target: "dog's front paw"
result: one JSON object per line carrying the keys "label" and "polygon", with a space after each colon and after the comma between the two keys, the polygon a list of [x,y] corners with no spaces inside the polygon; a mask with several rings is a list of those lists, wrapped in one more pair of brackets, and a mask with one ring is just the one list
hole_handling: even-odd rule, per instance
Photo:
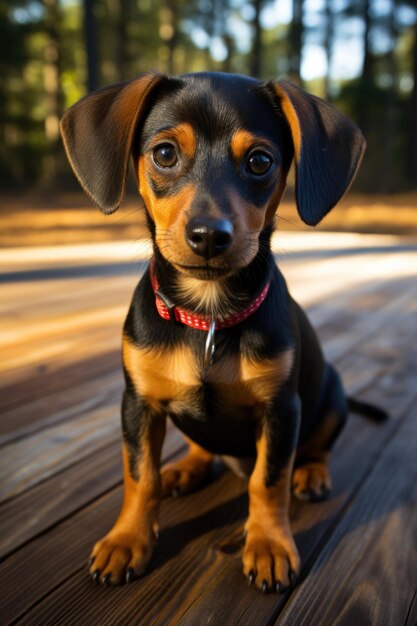
{"label": "dog's front paw", "polygon": [[259,525],[247,527],[246,541],[243,556],[243,571],[250,585],[254,583],[264,593],[271,592],[283,592],[289,587],[295,586],[300,569],[300,559],[291,534],[288,530],[279,525],[269,525],[265,527]]}
{"label": "dog's front paw", "polygon": [[132,581],[143,573],[151,557],[155,538],[152,533],[142,533],[125,531],[114,528],[109,534],[95,544],[89,562],[89,572],[95,582],[100,582],[106,586],[123,584]]}

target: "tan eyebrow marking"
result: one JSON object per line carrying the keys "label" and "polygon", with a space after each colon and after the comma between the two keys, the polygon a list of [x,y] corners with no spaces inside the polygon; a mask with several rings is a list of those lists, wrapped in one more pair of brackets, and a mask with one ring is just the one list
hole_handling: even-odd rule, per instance
{"label": "tan eyebrow marking", "polygon": [[194,157],[196,148],[196,139],[193,127],[188,123],[182,123],[175,127],[169,128],[159,132],[152,138],[151,147],[153,147],[158,143],[165,140],[174,140],[178,145],[182,153],[190,159]]}
{"label": "tan eyebrow marking", "polygon": [[261,137],[246,130],[239,130],[234,132],[231,138],[230,146],[233,157],[237,160],[241,159],[250,148],[256,146],[261,149],[263,145],[267,149],[273,150],[273,144],[263,137]]}

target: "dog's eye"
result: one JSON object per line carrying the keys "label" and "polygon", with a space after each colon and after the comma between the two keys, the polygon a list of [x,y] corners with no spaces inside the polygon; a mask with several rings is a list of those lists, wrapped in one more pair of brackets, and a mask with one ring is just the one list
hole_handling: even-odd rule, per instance
{"label": "dog's eye", "polygon": [[260,151],[256,151],[251,154],[248,160],[247,167],[250,173],[257,175],[262,175],[266,173],[270,169],[272,162],[272,158],[265,153]]}
{"label": "dog's eye", "polygon": [[154,149],[153,154],[153,158],[157,165],[164,168],[169,168],[174,167],[177,163],[178,159],[175,147],[170,144],[163,144]]}

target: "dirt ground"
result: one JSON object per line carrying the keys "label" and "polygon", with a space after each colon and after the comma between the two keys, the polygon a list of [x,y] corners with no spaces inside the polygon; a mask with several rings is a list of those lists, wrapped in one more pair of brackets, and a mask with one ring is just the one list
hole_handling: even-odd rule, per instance
{"label": "dirt ground", "polygon": [[[81,192],[51,197],[47,197],[33,194],[9,195],[0,195],[0,247],[57,245],[115,240],[136,240],[146,237],[146,229],[144,225],[144,214],[138,198],[133,196],[127,198],[123,206],[117,213],[107,216],[101,214]],[[316,229],[324,231],[343,231],[396,234],[417,236],[417,192],[388,196],[348,194]],[[292,194],[289,190],[278,210],[278,229],[283,230],[305,231],[310,229],[300,219],[296,211]]]}

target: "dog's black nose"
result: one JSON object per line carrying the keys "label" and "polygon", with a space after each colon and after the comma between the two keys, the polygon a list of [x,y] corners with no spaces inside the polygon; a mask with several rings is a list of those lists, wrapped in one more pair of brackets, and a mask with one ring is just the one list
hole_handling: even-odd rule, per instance
{"label": "dog's black nose", "polygon": [[193,252],[198,255],[204,257],[208,260],[226,251],[230,246],[233,240],[233,226],[231,222],[227,220],[204,217],[193,217],[187,224],[185,230],[185,236],[187,243]]}

